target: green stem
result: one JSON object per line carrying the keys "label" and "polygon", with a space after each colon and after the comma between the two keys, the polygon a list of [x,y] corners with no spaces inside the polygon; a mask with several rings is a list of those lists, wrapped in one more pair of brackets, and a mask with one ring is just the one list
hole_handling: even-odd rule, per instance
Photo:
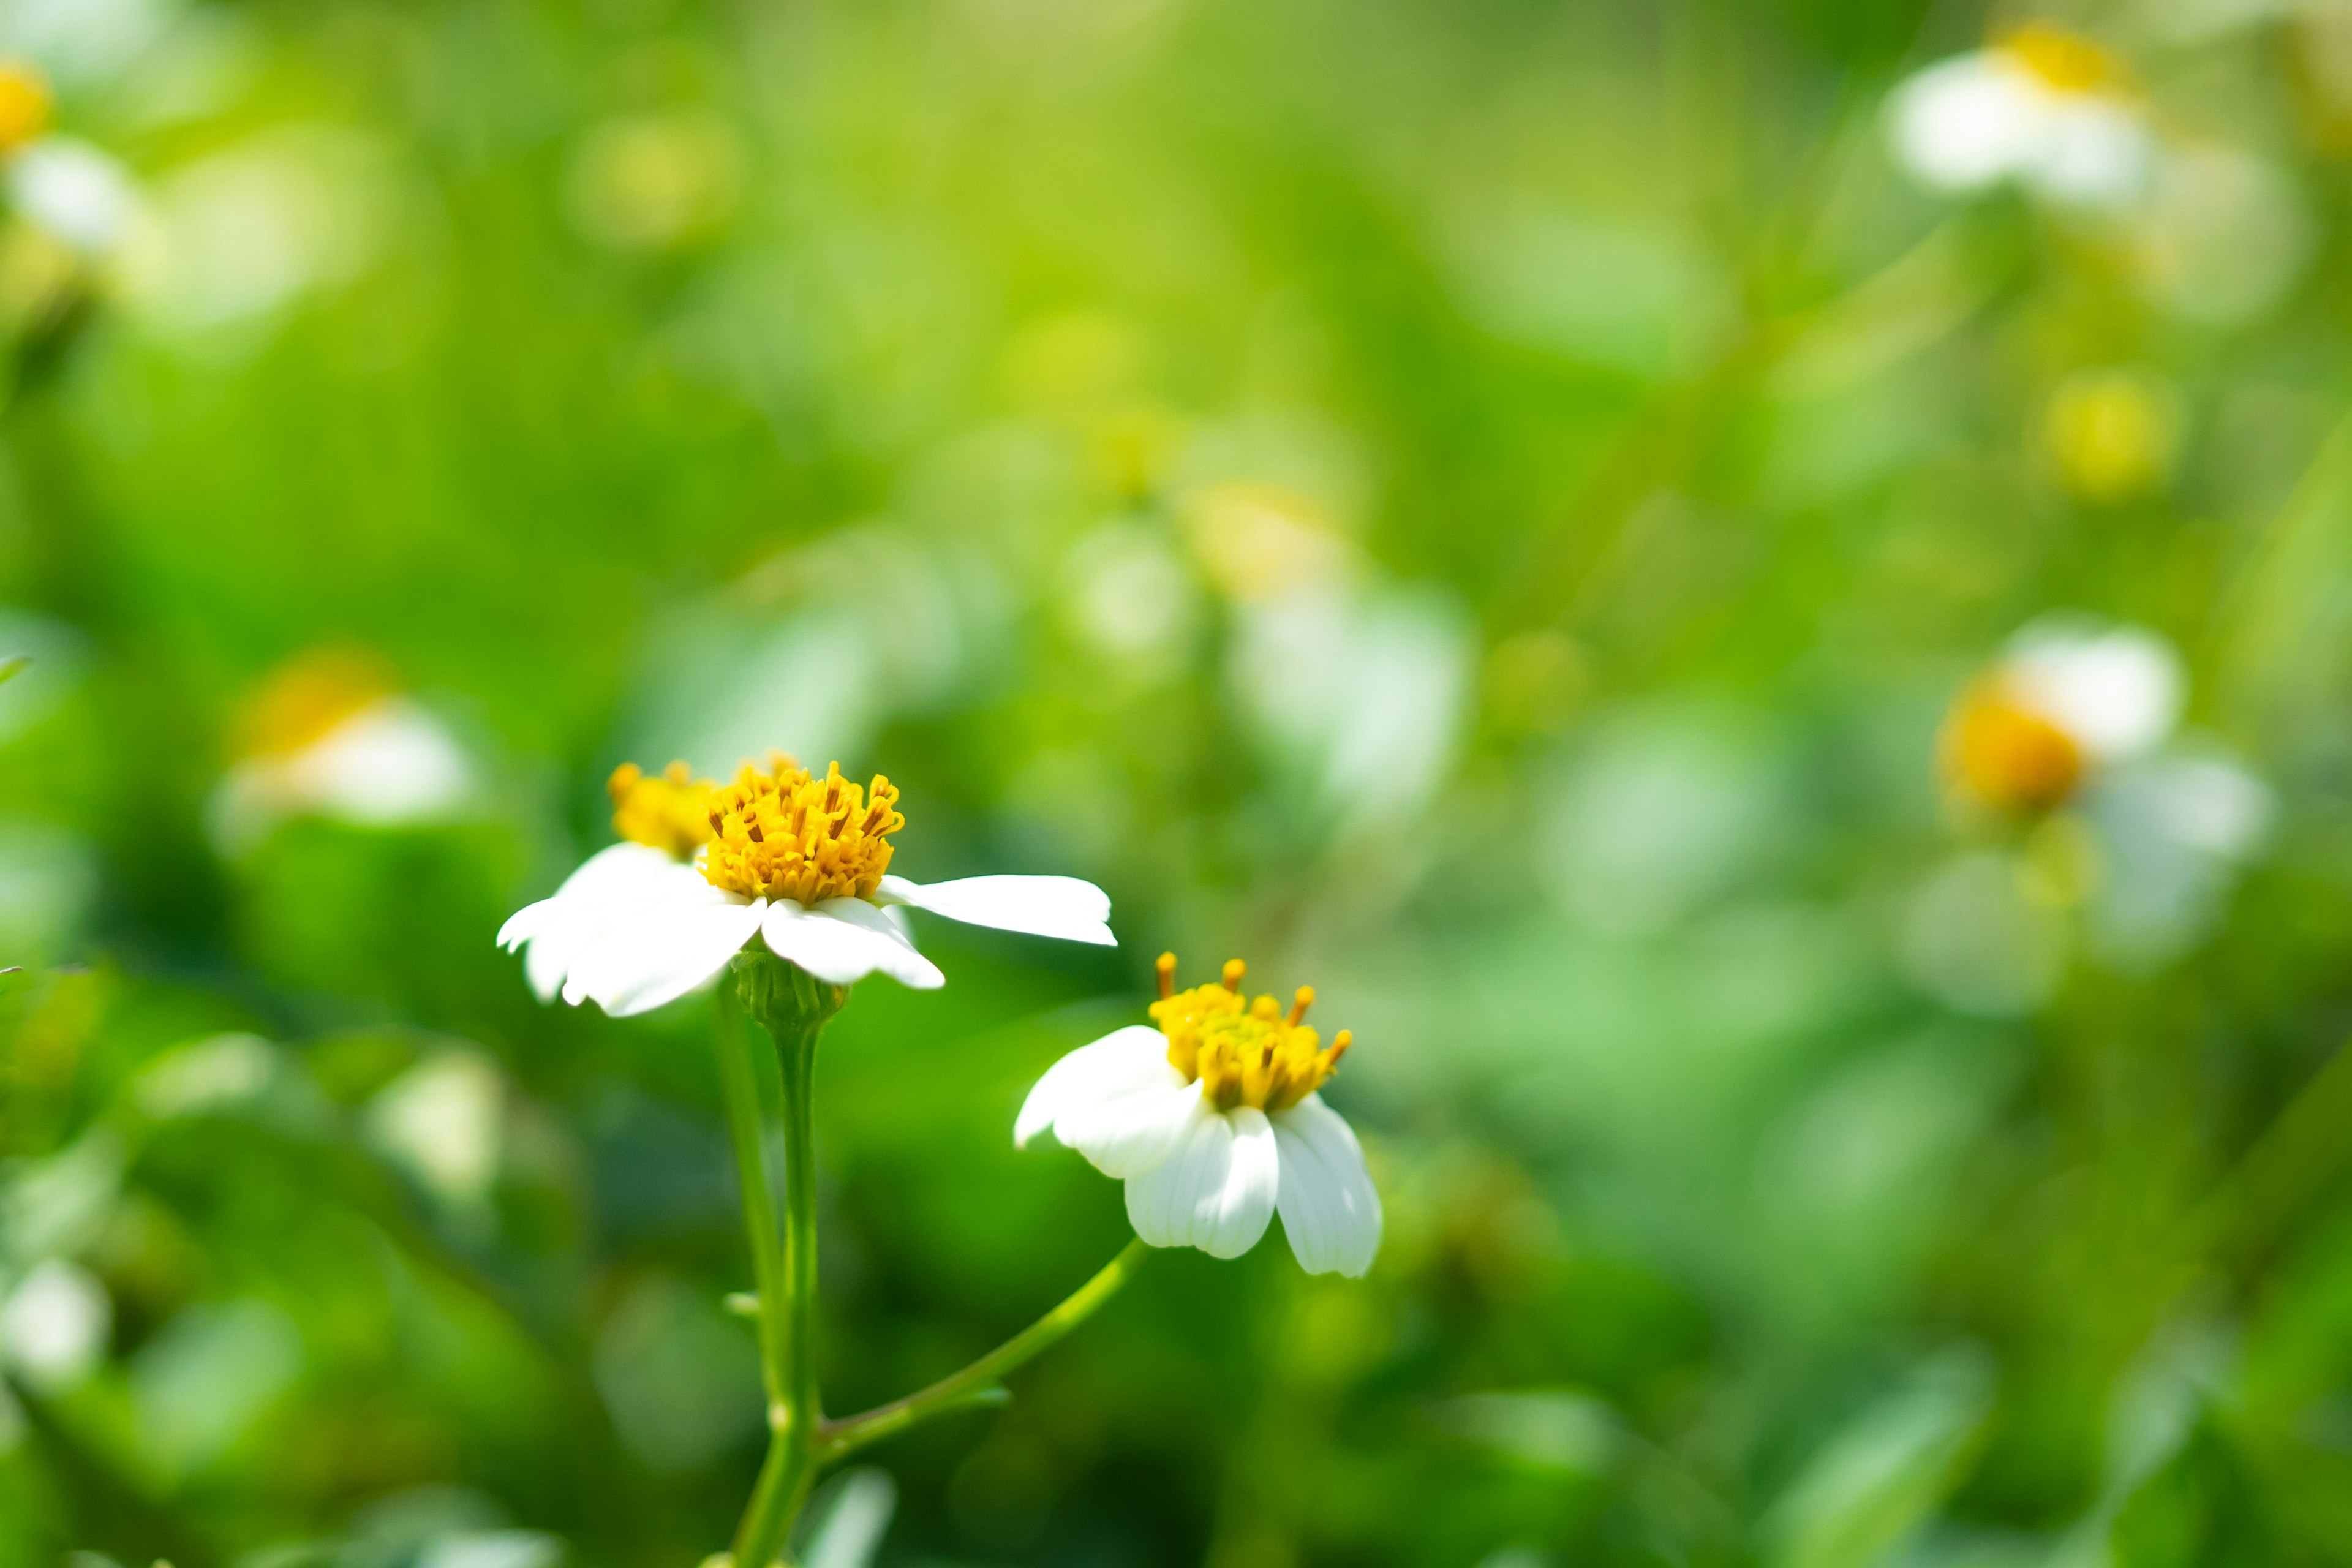
{"label": "green stem", "polygon": [[1114,1259],[1076,1292],[1018,1335],[961,1371],[914,1394],[860,1415],[821,1426],[818,1457],[828,1462],[946,1411],[987,1398],[1001,1378],[1059,1340],[1090,1316],[1130,1279],[1150,1249],[1139,1239],[1132,1239]]}
{"label": "green stem", "polygon": [[774,1098],[761,1093],[764,1049],[746,1024],[731,987],[720,987],[719,1057],[729,1121],[737,1161],[745,1222],[751,1249],[758,1303],[757,1325],[765,1390],[771,1408],[783,1401],[787,1362],[786,1326],[782,1313],[770,1310],[767,1304],[782,1300],[785,1288],[763,1102],[772,1105]]}
{"label": "green stem", "polygon": [[[770,1447],[733,1543],[733,1562],[743,1568],[766,1568],[777,1561],[819,1465],[822,1422],[815,1364],[816,1246],[814,1142],[814,1070],[818,1037],[845,994],[766,954],[748,953],[735,966],[746,1007],[774,1038],[782,1133],[783,1206],[780,1228],[770,1209],[764,1229],[772,1267],[761,1275],[761,1337],[770,1392]],[[757,1263],[763,1244],[761,1221],[748,1196],[746,1212]],[[751,1146],[760,1155],[759,1185],[767,1192],[764,1131],[755,1125]],[[739,1159],[743,1158],[744,1136],[738,1128]]]}

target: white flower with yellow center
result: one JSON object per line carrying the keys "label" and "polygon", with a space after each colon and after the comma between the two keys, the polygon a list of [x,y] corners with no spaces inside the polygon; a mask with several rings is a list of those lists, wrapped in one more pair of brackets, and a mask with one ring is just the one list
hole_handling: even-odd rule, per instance
{"label": "white flower with yellow center", "polygon": [[53,131],[54,100],[45,77],[32,66],[15,59],[0,59],[0,172],[10,207],[81,262],[103,261],[118,250],[140,205],[132,179],[117,161],[93,144]]}
{"label": "white flower with yellow center", "polygon": [[835,763],[821,777],[778,755],[763,769],[746,766],[728,786],[697,780],[679,763],[657,780],[626,766],[614,774],[615,826],[626,840],[591,858],[550,898],[519,910],[498,934],[504,948],[528,947],[527,973],[543,998],[560,992],[568,1004],[593,1000],[615,1017],[652,1010],[713,981],[737,953],[754,942],[829,985],[848,985],[877,971],[915,988],[937,988],[945,978],[914,946],[899,909],[913,907],[972,925],[1110,946],[1109,899],[1092,884],[1068,877],[984,876],[922,885],[888,873],[894,848],[887,837],[904,826],[896,788],[877,774],[866,787],[842,777]]}
{"label": "white flower with yellow center", "polygon": [[238,737],[239,758],[226,773],[210,804],[210,821],[215,840],[226,852],[242,853],[286,818],[313,815],[364,826],[392,826],[445,820],[463,813],[478,794],[474,765],[446,726],[428,710],[393,689],[373,658],[341,650],[321,649],[299,657],[268,678],[247,709]]}
{"label": "white flower with yellow center", "polygon": [[2000,659],[1964,690],[1945,721],[1941,755],[1947,778],[1959,794],[2001,811],[2032,816],[2066,805],[2105,771],[2147,755],[2170,736],[2180,714],[2184,684],[2179,657],[2164,639],[2141,629],[2054,618],[2027,627],[2014,637]]}
{"label": "white flower with yellow center", "polygon": [[2089,207],[2113,207],[2135,198],[2147,187],[2155,162],[2156,140],[2143,106],[2126,90],[2120,65],[2095,43],[2039,22],[2016,29],[1990,46],[1926,68],[1898,87],[1887,104],[1887,129],[1896,157],[1912,176],[1929,188],[1956,193],[1979,191],[2012,180],[2053,203]]}
{"label": "white flower with yellow center", "polygon": [[1329,1079],[1352,1040],[1342,1029],[1328,1047],[1303,1020],[1314,994],[1301,987],[1286,1012],[1271,994],[1249,1000],[1238,989],[1245,969],[1238,959],[1226,964],[1222,982],[1175,992],[1173,954],[1163,954],[1158,967],[1160,999],[1149,1009],[1158,1026],[1130,1026],[1071,1053],[1052,1067],[1028,1095],[1016,1121],[1015,1143],[1024,1146],[1046,1129],[1107,1174],[1124,1181],[1127,1210],[1139,1238],[1154,1247],[1192,1246],[1219,1258],[1239,1257],[1256,1243],[1277,1211],[1298,1262],[1308,1272],[1363,1276],[1377,1252],[1383,1225],[1380,1202],[1355,1134],[1317,1091]]}

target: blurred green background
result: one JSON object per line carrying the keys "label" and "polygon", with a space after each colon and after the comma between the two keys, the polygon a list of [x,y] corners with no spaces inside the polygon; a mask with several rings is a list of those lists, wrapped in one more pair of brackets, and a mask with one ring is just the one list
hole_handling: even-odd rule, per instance
{"label": "blurred green background", "polygon": [[[127,170],[127,240],[92,259],[13,219],[0,243],[0,652],[34,658],[1,692],[0,1173],[0,1563],[479,1568],[692,1563],[724,1544],[761,1452],[755,1348],[721,1298],[750,1284],[703,999],[629,1023],[535,1001],[491,933],[609,837],[603,779],[621,761],[724,769],[772,745],[900,784],[904,873],[1071,872],[1113,893],[1116,952],[923,924],[947,990],[861,984],[819,1067],[826,1394],[847,1412],[945,1373],[1060,1300],[1127,1237],[1117,1188],[1066,1152],[1010,1147],[1020,1096],[1056,1054],[1140,1015],[1163,946],[1197,979],[1234,954],[1359,1041],[1331,1097],[1362,1132],[1388,1210],[1370,1279],[1305,1278],[1276,1237],[1236,1263],[1173,1253],[986,1410],[874,1451],[898,1489],[883,1564],[2047,1565],[2352,1563],[2352,1077],[2331,1061],[2352,1022],[2352,297],[2344,290],[2352,25],[2321,0],[2120,0],[2058,14],[2112,50],[2168,161],[2153,191],[2115,211],[1922,188],[1889,152],[1887,95],[2022,15],[1905,0],[8,0],[0,41],[55,91],[54,127]],[[2267,782],[2268,841],[2224,866],[2136,860],[2084,809],[2011,824],[1953,805],[1936,761],[1945,710],[2015,629],[2055,610],[2151,626],[2181,650],[2190,736]],[[362,670],[463,763],[425,810],[226,805],[302,670]]]}

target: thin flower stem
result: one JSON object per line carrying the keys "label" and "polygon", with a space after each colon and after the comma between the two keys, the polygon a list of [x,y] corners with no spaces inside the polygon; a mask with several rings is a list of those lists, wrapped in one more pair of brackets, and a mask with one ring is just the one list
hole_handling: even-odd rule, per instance
{"label": "thin flower stem", "polygon": [[863,1414],[821,1426],[818,1444],[819,1457],[827,1462],[953,1408],[988,1398],[998,1380],[1065,1336],[1114,1295],[1137,1270],[1150,1249],[1139,1239],[1132,1239],[1110,1263],[1064,1301],[1022,1332],[959,1372],[916,1393]]}
{"label": "thin flower stem", "polygon": [[[765,1236],[772,1252],[772,1268],[761,1275],[761,1337],[770,1391],[770,1447],[733,1542],[732,1560],[740,1568],[767,1568],[777,1562],[819,1466],[823,1419],[816,1380],[815,1339],[817,1266],[814,1175],[814,1069],[819,1034],[845,998],[842,989],[822,985],[793,967],[757,954],[737,961],[746,1007],[774,1038],[784,1196],[780,1227],[770,1206],[764,1227],[746,1198],[756,1262]],[[750,1147],[758,1153],[761,1205],[772,1203],[766,1184],[767,1117],[756,1114]],[[751,1068],[755,1089],[766,1063]],[[739,1159],[746,1145],[739,1127]]]}

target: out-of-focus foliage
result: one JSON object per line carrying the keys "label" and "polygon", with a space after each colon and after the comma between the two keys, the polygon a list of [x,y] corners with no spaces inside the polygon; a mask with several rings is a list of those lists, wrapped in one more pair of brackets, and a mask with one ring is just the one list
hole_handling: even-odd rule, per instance
{"label": "out-of-focus foliage", "polygon": [[[1111,890],[1115,953],[925,925],[951,983],[914,995],[873,981],[832,1029],[819,1070],[826,1389],[849,1410],[959,1365],[1052,1303],[1122,1244],[1118,1189],[1063,1152],[1014,1153],[1011,1118],[1061,1051],[1139,1019],[1164,946],[1192,971],[1237,952],[1359,1041],[1331,1097],[1362,1131],[1390,1215],[1364,1283],[1303,1277],[1278,1242],[1234,1263],[1164,1257],[1082,1333],[1015,1379],[1010,1404],[876,1449],[897,1481],[880,1562],[1178,1564],[2168,1564],[2352,1562],[2352,36],[2319,2],[2117,1],[2061,17],[2121,63],[2116,95],[2155,161],[2124,198],[2085,203],[2042,164],[1958,189],[1902,167],[1890,95],[2021,15],[1906,0],[6,0],[0,47],[40,65],[56,134],[126,172],[118,241],[75,252],[48,229],[18,172],[0,230],[0,1562],[540,1568],[692,1562],[723,1543],[760,1455],[757,1358],[722,1302],[749,1283],[702,1002],[625,1024],[536,1003],[491,942],[501,918],[608,838],[601,783],[619,762],[707,769],[776,746],[902,787],[900,864],[925,879],[983,870],[1066,871]],[[1948,799],[1939,727],[2017,630],[2053,612],[2149,627],[2179,650],[2186,710],[2165,768],[2218,767],[2233,834],[2120,776],[2021,824]],[[291,751],[354,711],[436,759],[397,788],[389,752]],[[845,1488],[837,1512],[870,1533],[890,1494]]]}

